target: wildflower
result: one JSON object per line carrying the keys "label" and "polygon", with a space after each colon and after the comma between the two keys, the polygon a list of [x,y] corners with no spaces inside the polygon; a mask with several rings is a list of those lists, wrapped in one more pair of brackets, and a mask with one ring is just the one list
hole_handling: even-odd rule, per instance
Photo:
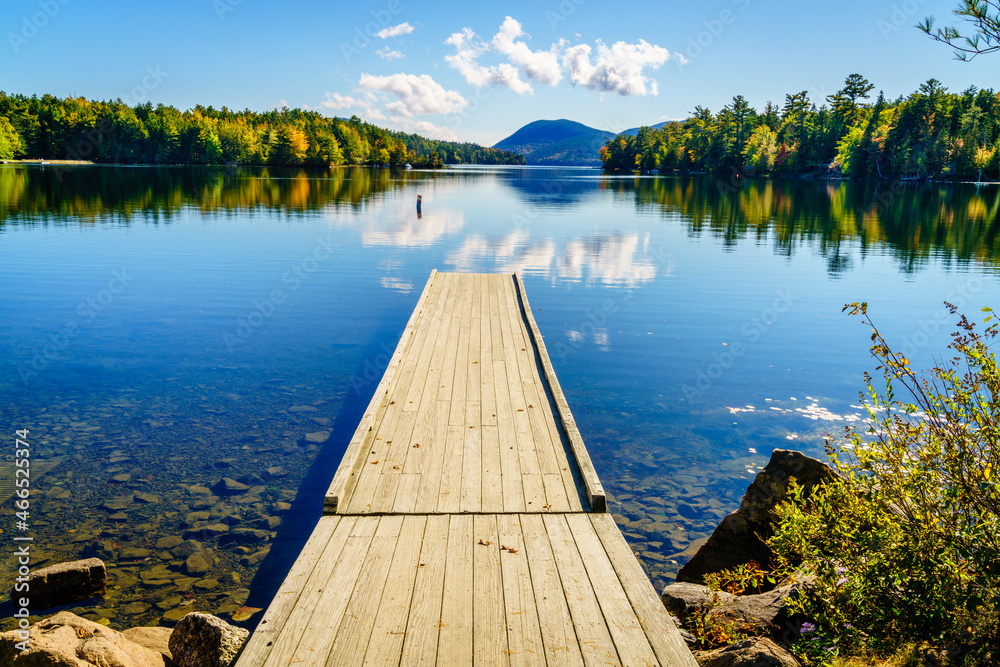
{"label": "wildflower", "polygon": [[804,635],[812,632],[816,629],[814,624],[808,622],[804,622],[801,626],[800,630],[800,634]]}

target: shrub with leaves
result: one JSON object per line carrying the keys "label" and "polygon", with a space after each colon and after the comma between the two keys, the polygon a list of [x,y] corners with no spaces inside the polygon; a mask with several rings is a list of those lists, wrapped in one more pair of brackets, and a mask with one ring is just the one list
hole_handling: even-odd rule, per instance
{"label": "shrub with leaves", "polygon": [[990,308],[982,333],[962,315],[950,346],[954,356],[919,374],[911,369],[909,360],[891,348],[869,316],[866,302],[844,307],[871,327],[872,352],[882,376],[878,383],[867,373],[862,398],[870,417],[866,433],[849,427],[839,447],[828,441],[827,452],[842,477],[814,490],[808,500],[793,486],[790,500],[778,508],[778,525],[770,544],[785,567],[798,563],[817,578],[809,593],[789,602],[790,610],[815,619],[810,644],[818,637],[842,650],[891,651],[911,640],[965,646],[968,664],[985,664],[1000,658],[1000,572],[1000,366],[990,346],[999,330]]}

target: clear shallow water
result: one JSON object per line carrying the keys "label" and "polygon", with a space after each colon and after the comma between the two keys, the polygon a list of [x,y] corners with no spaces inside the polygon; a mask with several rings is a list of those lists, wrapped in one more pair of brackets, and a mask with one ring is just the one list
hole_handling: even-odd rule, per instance
{"label": "clear shallow water", "polygon": [[[620,525],[658,588],[670,580],[693,546],[738,504],[748,482],[774,449],[788,446],[821,456],[822,438],[856,419],[862,372],[871,368],[865,327],[840,312],[846,302],[865,299],[883,330],[924,367],[945,349],[950,325],[935,322],[947,299],[971,315],[998,302],[997,239],[1000,188],[932,185],[906,188],[844,183],[614,177],[583,169],[455,169],[434,173],[359,170],[305,171],[2,167],[0,173],[0,406],[10,431],[0,455],[0,476],[13,465],[15,428],[30,428],[34,471],[31,532],[39,565],[95,554],[112,564],[110,597],[87,613],[119,627],[161,621],[192,609],[249,615],[267,603],[319,514],[323,493],[432,267],[442,271],[522,271],[538,323]],[[191,567],[182,539],[195,539],[208,556],[209,569]],[[0,512],[4,535],[18,534],[9,497]],[[3,551],[1,590],[13,576],[12,548]],[[226,476],[250,487],[227,492],[216,484]]]}

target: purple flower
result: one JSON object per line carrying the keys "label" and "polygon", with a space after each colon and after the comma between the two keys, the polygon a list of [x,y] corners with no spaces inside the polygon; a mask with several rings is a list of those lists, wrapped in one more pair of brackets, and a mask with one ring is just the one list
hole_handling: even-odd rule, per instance
{"label": "purple flower", "polygon": [[812,632],[816,629],[814,624],[808,622],[804,622],[800,629],[800,634],[804,635]]}

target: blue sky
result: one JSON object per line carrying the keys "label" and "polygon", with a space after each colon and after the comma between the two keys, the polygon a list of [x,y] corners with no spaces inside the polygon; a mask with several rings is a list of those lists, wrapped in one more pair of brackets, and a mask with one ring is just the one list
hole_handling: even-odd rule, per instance
{"label": "blue sky", "polygon": [[375,124],[436,137],[493,144],[533,119],[567,118],[609,131],[685,117],[698,104],[717,111],[739,93],[759,109],[769,100],[782,104],[785,94],[805,90],[816,103],[841,87],[847,75],[860,72],[891,98],[910,93],[932,76],[956,92],[971,86],[1000,88],[1000,55],[978,57],[971,63],[956,62],[947,46],[937,44],[911,26],[930,14],[942,25],[952,23],[957,0],[844,0],[837,2],[739,0],[616,2],[590,0],[490,3],[387,0],[344,2],[278,2],[263,0],[175,0],[169,3],[137,0],[5,0],[0,8],[0,91],[162,103],[185,109],[197,104],[261,110],[285,104],[347,117],[354,113]]}

